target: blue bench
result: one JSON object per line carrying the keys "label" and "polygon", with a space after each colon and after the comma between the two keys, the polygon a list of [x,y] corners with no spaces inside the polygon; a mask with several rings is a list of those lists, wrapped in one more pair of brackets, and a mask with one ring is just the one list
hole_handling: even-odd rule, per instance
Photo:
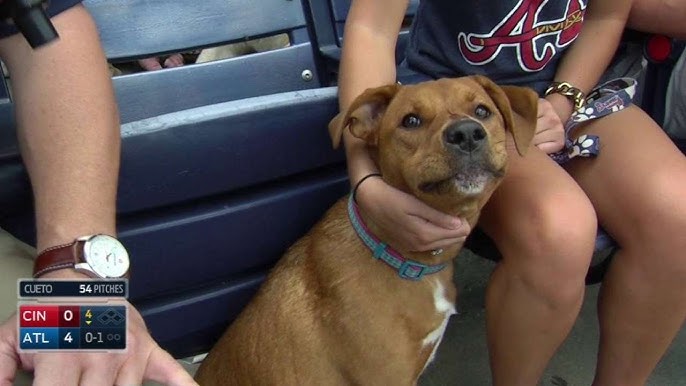
{"label": "blue bench", "polygon": [[[248,301],[271,266],[294,241],[307,231],[328,207],[349,190],[342,151],[332,151],[326,126],[337,111],[336,88],[324,88],[318,77],[314,54],[301,2],[277,0],[211,0],[199,2],[159,0],[85,0],[85,4],[96,20],[107,56],[114,63],[174,52],[180,52],[287,32],[292,45],[272,51],[172,69],[119,76],[113,79],[122,123],[122,159],[118,197],[118,233],[132,255],[131,301],[139,308],[157,342],[177,356],[190,355],[207,349]],[[3,211],[0,225],[29,243],[33,242],[31,191],[18,154],[13,131],[12,101],[0,102],[0,207]]]}

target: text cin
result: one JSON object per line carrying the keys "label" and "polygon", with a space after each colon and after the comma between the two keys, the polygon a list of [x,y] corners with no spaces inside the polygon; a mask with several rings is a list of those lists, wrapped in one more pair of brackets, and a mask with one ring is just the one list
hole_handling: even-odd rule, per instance
{"label": "text cin", "polygon": [[25,310],[21,312],[21,317],[23,321],[32,322],[44,322],[48,320],[48,316],[46,311],[42,310]]}

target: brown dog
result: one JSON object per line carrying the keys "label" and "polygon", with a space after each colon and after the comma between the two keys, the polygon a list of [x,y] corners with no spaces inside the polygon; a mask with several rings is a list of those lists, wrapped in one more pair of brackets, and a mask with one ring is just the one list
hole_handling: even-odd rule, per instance
{"label": "brown dog", "polygon": [[[455,312],[456,289],[454,285],[452,260],[462,246],[456,244],[439,254],[398,251],[404,258],[415,261],[398,269],[372,257],[373,253],[356,232],[349,217],[348,200],[343,198],[331,208],[314,228],[294,245],[278,263],[256,296],[214,347],[199,369],[196,378],[201,385],[413,385],[432,358],[441,339],[449,317]],[[537,96],[532,90],[518,87],[499,87],[485,77],[477,76],[455,79],[446,79],[407,86],[391,85],[368,90],[356,99],[348,111],[336,117],[329,126],[334,146],[338,146],[344,128],[367,142],[387,183],[417,197],[438,210],[465,218],[474,227],[481,209],[505,173],[507,132],[511,133],[518,152],[523,155],[529,146],[534,133],[537,114]],[[414,281],[401,276],[421,276],[417,263],[443,269]],[[383,240],[383,232],[362,213],[361,218],[370,233]]]}

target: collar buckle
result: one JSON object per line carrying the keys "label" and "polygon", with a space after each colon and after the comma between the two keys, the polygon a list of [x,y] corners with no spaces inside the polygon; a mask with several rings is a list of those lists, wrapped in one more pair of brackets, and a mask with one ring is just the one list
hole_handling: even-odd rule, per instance
{"label": "collar buckle", "polygon": [[414,280],[419,280],[425,275],[426,271],[429,267],[426,265],[416,262],[405,260],[401,265],[398,270],[398,274],[401,278],[405,279]]}

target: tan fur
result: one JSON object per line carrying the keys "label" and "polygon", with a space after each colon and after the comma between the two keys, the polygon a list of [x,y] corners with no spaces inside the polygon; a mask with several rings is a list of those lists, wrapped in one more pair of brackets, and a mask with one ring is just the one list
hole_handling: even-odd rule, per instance
{"label": "tan fur", "polygon": [[[433,294],[437,281],[444,285],[447,300],[455,302],[452,260],[462,245],[456,245],[437,256],[400,250],[405,257],[428,264],[447,263],[447,269],[418,281],[403,280],[388,266],[372,258],[369,249],[361,243],[349,222],[344,198],[334,205],[313,229],[289,249],[273,270],[256,296],[217,343],[198,371],[196,378],[201,385],[414,385],[432,352],[433,346],[422,346],[422,340],[443,322],[445,315],[436,311]],[[421,189],[424,183],[450,178],[461,170],[461,159],[443,143],[443,130],[452,122],[472,116],[477,103],[491,108],[492,116],[481,122],[489,136],[484,158],[495,171],[504,172],[506,164],[506,129],[511,132],[523,151],[530,144],[518,142],[532,138],[536,116],[536,93],[518,88],[502,89],[477,77],[428,82],[412,86],[388,86],[369,90],[355,100],[351,108],[334,119],[329,128],[335,146],[345,128],[367,141],[387,182],[446,212],[462,216],[474,225],[483,206],[503,175],[498,173],[481,194],[467,196],[449,183],[439,184],[435,192]],[[403,115],[414,113],[424,118],[422,127],[411,130],[400,127]],[[363,215],[368,226],[383,240],[380,230]]]}

